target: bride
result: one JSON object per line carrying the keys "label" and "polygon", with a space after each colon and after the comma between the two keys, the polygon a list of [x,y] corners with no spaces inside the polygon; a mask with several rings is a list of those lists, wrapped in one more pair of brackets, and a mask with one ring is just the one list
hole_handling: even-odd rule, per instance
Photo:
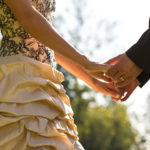
{"label": "bride", "polygon": [[73,112],[70,105],[69,99],[65,92],[61,83],[64,79],[63,74],[55,68],[55,59],[63,67],[71,73],[85,82],[95,90],[104,94],[107,94],[118,99],[121,94],[118,89],[115,88],[109,83],[99,81],[97,78],[106,78],[101,74],[109,69],[109,65],[102,65],[95,62],[91,61],[85,56],[81,54],[58,34],[52,26],[53,16],[55,9],[55,0],[0,0],[0,28],[3,36],[0,49],[0,127],[0,149],[5,150],[84,150],[78,140],[77,130],[73,120]]}

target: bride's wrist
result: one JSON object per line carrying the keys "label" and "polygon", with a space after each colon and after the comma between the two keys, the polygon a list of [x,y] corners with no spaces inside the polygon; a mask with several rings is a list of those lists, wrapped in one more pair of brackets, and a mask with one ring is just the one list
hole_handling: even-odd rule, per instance
{"label": "bride's wrist", "polygon": [[97,83],[97,79],[90,75],[89,76],[88,81],[86,83],[92,88],[96,87],[95,86],[96,81]]}
{"label": "bride's wrist", "polygon": [[84,55],[81,55],[80,59],[79,63],[80,62],[79,64],[81,65],[83,69],[87,71],[88,70],[90,65],[91,65],[91,61]]}

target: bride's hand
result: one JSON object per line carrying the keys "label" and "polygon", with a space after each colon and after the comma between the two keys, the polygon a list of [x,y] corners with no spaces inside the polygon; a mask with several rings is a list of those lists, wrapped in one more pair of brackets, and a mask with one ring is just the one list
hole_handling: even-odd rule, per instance
{"label": "bride's hand", "polygon": [[93,77],[92,82],[92,84],[90,86],[95,90],[98,92],[102,93],[106,95],[110,95],[112,98],[112,100],[119,100],[122,96],[122,91],[121,91],[116,87],[113,85],[114,84],[102,82],[97,79]]}
{"label": "bride's hand", "polygon": [[85,70],[92,76],[96,78],[104,80],[104,81],[111,82],[111,79],[105,76],[105,72],[107,72],[111,67],[111,65],[107,64],[100,64],[96,62],[91,62],[86,66]]}
{"label": "bride's hand", "polygon": [[[58,53],[55,53],[55,55],[56,61],[71,73],[77,77],[82,80],[95,90],[98,92],[109,95],[116,98],[117,99],[121,97],[121,93],[116,87],[109,83],[105,83],[100,81],[96,78],[101,72],[102,71],[106,71],[109,65],[103,65],[96,63],[92,63],[94,64],[85,68],[84,67],[77,64],[73,61],[72,60],[65,57]],[[97,73],[96,77],[93,75],[91,74],[95,74]]]}

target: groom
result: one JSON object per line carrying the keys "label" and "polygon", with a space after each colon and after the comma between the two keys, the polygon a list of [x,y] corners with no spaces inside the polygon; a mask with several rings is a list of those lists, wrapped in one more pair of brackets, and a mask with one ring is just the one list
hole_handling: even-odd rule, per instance
{"label": "groom", "polygon": [[146,82],[150,79],[150,19],[149,21],[149,29],[143,33],[143,34],[136,44],[134,44],[130,49],[126,51],[126,53],[120,55],[108,61],[107,63],[112,65],[112,67],[108,70],[109,71],[105,74],[112,79],[116,86],[120,88],[120,89],[123,93],[127,93],[127,94],[119,100],[124,101],[128,99],[128,98],[136,88],[138,86],[143,87]]}

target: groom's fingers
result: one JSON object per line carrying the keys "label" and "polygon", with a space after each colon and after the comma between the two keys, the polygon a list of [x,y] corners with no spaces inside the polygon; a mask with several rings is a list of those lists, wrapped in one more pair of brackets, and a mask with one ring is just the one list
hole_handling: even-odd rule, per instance
{"label": "groom's fingers", "polygon": [[120,99],[121,102],[123,102],[127,100],[136,88],[139,84],[139,82],[135,79],[131,80],[133,81],[129,81],[131,82],[127,85],[123,87],[119,88],[122,94],[121,98]]}
{"label": "groom's fingers", "polygon": [[113,66],[105,73],[107,77],[112,79],[115,83],[121,83],[119,82],[123,83],[122,82],[124,83],[127,79],[128,77],[129,79],[129,75],[128,71],[124,70],[123,69],[123,68],[119,66],[117,64]]}
{"label": "groom's fingers", "polygon": [[139,83],[136,79],[132,79],[134,80],[130,81],[130,83],[126,86],[120,88],[120,90],[124,92],[124,94],[121,98],[120,101],[122,102],[127,100],[136,88],[139,84]]}
{"label": "groom's fingers", "polygon": [[117,63],[122,55],[119,55],[111,59],[104,63],[104,64],[108,64],[112,65]]}
{"label": "groom's fingers", "polygon": [[128,90],[130,91],[127,91],[126,95],[119,100],[122,102],[123,102],[127,100],[130,96],[131,95],[133,90]]}
{"label": "groom's fingers", "polygon": [[105,73],[93,72],[91,73],[90,73],[93,77],[104,80],[104,81],[108,82],[112,82],[111,78],[106,77],[104,74]]}
{"label": "groom's fingers", "polygon": [[117,73],[118,75],[118,70],[116,66],[112,66],[106,73],[106,76],[112,78],[112,80]]}
{"label": "groom's fingers", "polygon": [[116,83],[114,84],[118,87],[123,87],[127,85],[133,80],[135,80],[133,78],[129,77],[124,80]]}

